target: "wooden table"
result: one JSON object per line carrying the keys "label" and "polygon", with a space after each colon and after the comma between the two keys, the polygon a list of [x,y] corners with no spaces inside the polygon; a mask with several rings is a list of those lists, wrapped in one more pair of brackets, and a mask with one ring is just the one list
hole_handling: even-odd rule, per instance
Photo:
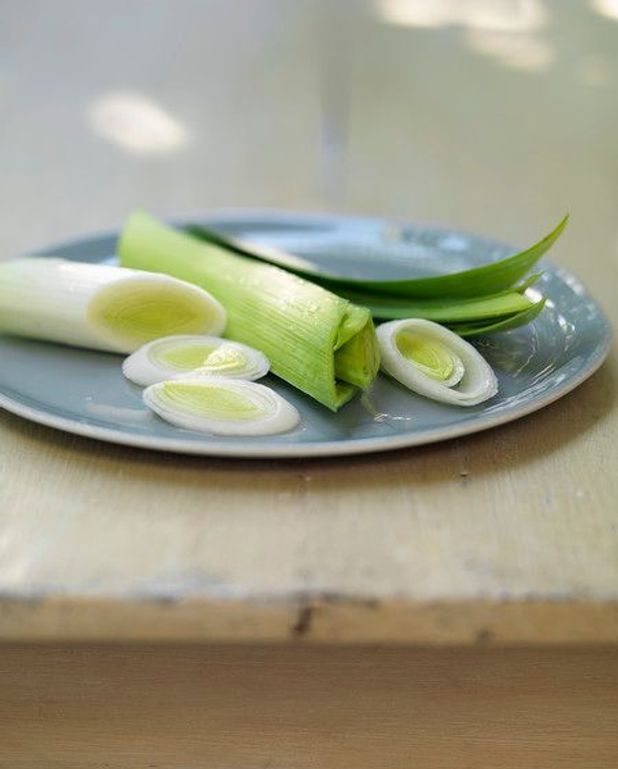
{"label": "wooden table", "polygon": [[[228,461],[150,453],[73,437],[0,413],[0,763],[2,769],[281,767],[308,769],[615,768],[618,764],[617,362],[614,353],[596,376],[556,404],[506,427],[447,443],[383,455],[319,461]],[[331,210],[443,223],[523,245],[533,241],[570,209],[573,222],[552,256],[580,275],[616,323],[618,273],[618,21],[601,15],[612,3],[522,3],[503,18],[497,4],[448,4],[396,1],[336,4],[266,0],[125,3],[118,0],[7,0],[0,8],[0,241],[4,258],[62,238],[119,224],[137,204],[168,216],[225,207]]]}

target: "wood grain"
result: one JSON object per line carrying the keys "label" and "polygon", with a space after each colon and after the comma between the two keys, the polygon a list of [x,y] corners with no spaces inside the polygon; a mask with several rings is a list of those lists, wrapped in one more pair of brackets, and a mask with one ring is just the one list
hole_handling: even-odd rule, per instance
{"label": "wood grain", "polygon": [[523,769],[614,769],[618,762],[618,657],[615,650],[427,650],[381,649],[184,646],[36,646],[0,646],[0,768],[8,769],[100,769],[120,766],[124,769],[230,769],[237,767],[372,769]]}
{"label": "wood grain", "polygon": [[514,647],[530,644],[545,646],[586,644],[601,645],[615,643],[618,636],[618,608],[613,603],[584,601],[547,602],[533,601],[482,601],[416,602],[409,600],[356,600],[333,596],[300,596],[284,600],[209,600],[205,599],[163,600],[100,599],[69,597],[27,601],[5,599],[0,608],[0,624],[3,640],[74,641],[175,641],[313,643],[364,644],[368,643],[452,646],[460,645]]}
{"label": "wood grain", "polygon": [[[117,225],[136,204],[167,215],[225,206],[331,209],[444,223],[524,245],[543,232],[566,210],[574,212],[570,228],[553,253],[555,260],[581,274],[616,324],[618,272],[615,208],[618,102],[609,96],[618,61],[611,20],[600,20],[585,4],[546,3],[551,22],[536,33],[556,54],[546,69],[526,70],[475,49],[465,28],[421,29],[385,23],[359,3],[339,8],[335,27],[329,4],[247,0],[240,15],[231,3],[186,1],[181,12],[163,0],[128,5],[120,0],[42,0],[31,14],[16,0],[2,3],[0,97],[3,140],[0,145],[1,258],[91,229]],[[448,443],[385,455],[323,461],[226,461],[149,453],[73,437],[0,413],[0,639],[288,639],[300,622],[305,639],[426,643],[473,643],[479,637],[498,643],[615,643],[618,597],[617,359],[614,353],[596,376],[556,404],[511,425]],[[92,117],[98,99],[122,92],[145,95],[184,127],[187,142],[166,154],[132,152],[98,131]]]}

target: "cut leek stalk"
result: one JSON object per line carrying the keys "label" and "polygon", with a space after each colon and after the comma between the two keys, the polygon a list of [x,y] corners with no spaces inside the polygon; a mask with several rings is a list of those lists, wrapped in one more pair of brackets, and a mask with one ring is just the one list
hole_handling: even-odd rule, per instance
{"label": "cut leek stalk", "polygon": [[377,344],[373,323],[366,323],[362,330],[354,335],[350,340],[335,352],[335,376],[364,390],[368,388],[373,381],[380,365],[379,349]]}
{"label": "cut leek stalk", "polygon": [[474,347],[455,333],[440,325],[423,319],[407,319],[388,322],[378,327],[377,334],[380,346],[383,370],[398,381],[416,393],[444,403],[462,406],[474,406],[494,396],[498,390],[497,379],[491,367]]}
{"label": "cut leek stalk", "polygon": [[319,283],[338,293],[349,290],[391,296],[425,299],[448,296],[452,298],[477,297],[506,290],[526,274],[556,241],[568,223],[568,214],[548,235],[528,249],[493,263],[455,273],[414,279],[382,280],[356,279],[331,273],[278,249],[261,247],[241,240],[225,236],[200,225],[191,224],[186,229],[194,236],[210,243],[222,246],[241,254],[277,265],[308,279]]}
{"label": "cut leek stalk", "polygon": [[32,257],[10,260],[0,264],[0,332],[94,349],[130,353],[146,342],[159,337],[177,333],[218,334],[224,330],[226,316],[222,305],[204,290],[171,277],[117,267],[74,262],[53,258]]}
{"label": "cut leek stalk", "polygon": [[261,350],[269,359],[274,373],[334,411],[352,398],[359,388],[367,389],[372,383],[380,365],[371,313],[314,284],[273,266],[240,256],[216,245],[205,243],[161,223],[143,212],[136,212],[127,221],[118,246],[121,263],[128,267],[167,273],[206,288],[225,306],[228,316],[226,337]]}
{"label": "cut leek stalk", "polygon": [[198,377],[167,381],[151,385],[143,393],[144,403],[162,418],[174,425],[188,429],[220,435],[254,436],[280,433],[289,431],[299,423],[300,417],[297,409],[270,388],[253,382],[217,377]]}
{"label": "cut leek stalk", "polygon": [[260,352],[246,345],[211,336],[181,335],[166,337],[152,341],[141,347],[126,359],[123,364],[123,372],[126,378],[140,386],[147,386],[163,381],[190,376],[222,376],[248,380],[258,379],[266,375],[270,366],[268,359]]}

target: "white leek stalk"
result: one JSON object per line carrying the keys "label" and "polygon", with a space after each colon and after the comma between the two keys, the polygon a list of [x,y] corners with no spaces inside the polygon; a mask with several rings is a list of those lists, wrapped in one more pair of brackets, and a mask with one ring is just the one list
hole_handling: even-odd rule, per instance
{"label": "white leek stalk", "polygon": [[204,290],[185,282],[168,276],[119,267],[74,262],[53,258],[32,257],[15,259],[0,263],[0,332],[63,343],[76,346],[118,352],[132,352],[147,341],[172,334],[220,334],[225,327],[226,315],[220,303]]}
{"label": "white leek stalk", "polygon": [[441,402],[463,406],[473,406],[493,397],[498,391],[497,379],[491,367],[474,347],[452,331],[434,322],[418,319],[405,319],[386,323],[378,327],[376,331],[380,348],[382,368],[385,372],[416,393]]}
{"label": "white leek stalk", "polygon": [[220,435],[255,436],[287,432],[296,426],[300,419],[298,410],[270,388],[253,382],[219,377],[196,377],[161,382],[150,386],[143,393],[144,403],[163,419],[174,425],[188,429]]}
{"label": "white leek stalk", "polygon": [[269,369],[269,361],[262,353],[246,345],[211,336],[185,335],[177,335],[154,340],[141,347],[126,359],[123,364],[123,373],[131,381],[140,386],[147,386],[163,381],[185,377],[190,374],[194,376],[222,376],[248,380],[254,380],[265,376]]}

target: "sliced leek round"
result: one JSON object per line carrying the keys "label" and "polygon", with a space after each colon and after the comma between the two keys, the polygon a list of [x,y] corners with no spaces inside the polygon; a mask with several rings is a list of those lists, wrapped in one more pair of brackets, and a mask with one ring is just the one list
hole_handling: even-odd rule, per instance
{"label": "sliced leek round", "polygon": [[225,327],[226,313],[220,302],[203,289],[170,276],[119,267],[66,261],[54,258],[26,257],[0,263],[0,332],[83,347],[118,352],[132,352],[148,341],[172,334],[220,334]]}
{"label": "sliced leek round", "polygon": [[286,432],[294,428],[300,420],[299,411],[272,389],[254,382],[218,377],[196,377],[170,380],[151,385],[143,393],[144,403],[163,419],[174,425],[192,430],[220,435],[251,436],[268,435]]}
{"label": "sliced leek round", "polygon": [[126,359],[123,364],[123,373],[131,381],[141,386],[147,386],[164,381],[188,376],[222,376],[248,380],[254,380],[263,377],[269,370],[269,361],[261,352],[243,344],[212,336],[186,335],[177,335],[154,340],[141,347]]}
{"label": "sliced leek round", "polygon": [[418,319],[406,319],[385,323],[377,328],[383,370],[395,379],[416,393],[441,402],[463,406],[476,405],[494,396],[498,390],[497,379],[491,367],[474,347],[452,331],[434,322]]}

